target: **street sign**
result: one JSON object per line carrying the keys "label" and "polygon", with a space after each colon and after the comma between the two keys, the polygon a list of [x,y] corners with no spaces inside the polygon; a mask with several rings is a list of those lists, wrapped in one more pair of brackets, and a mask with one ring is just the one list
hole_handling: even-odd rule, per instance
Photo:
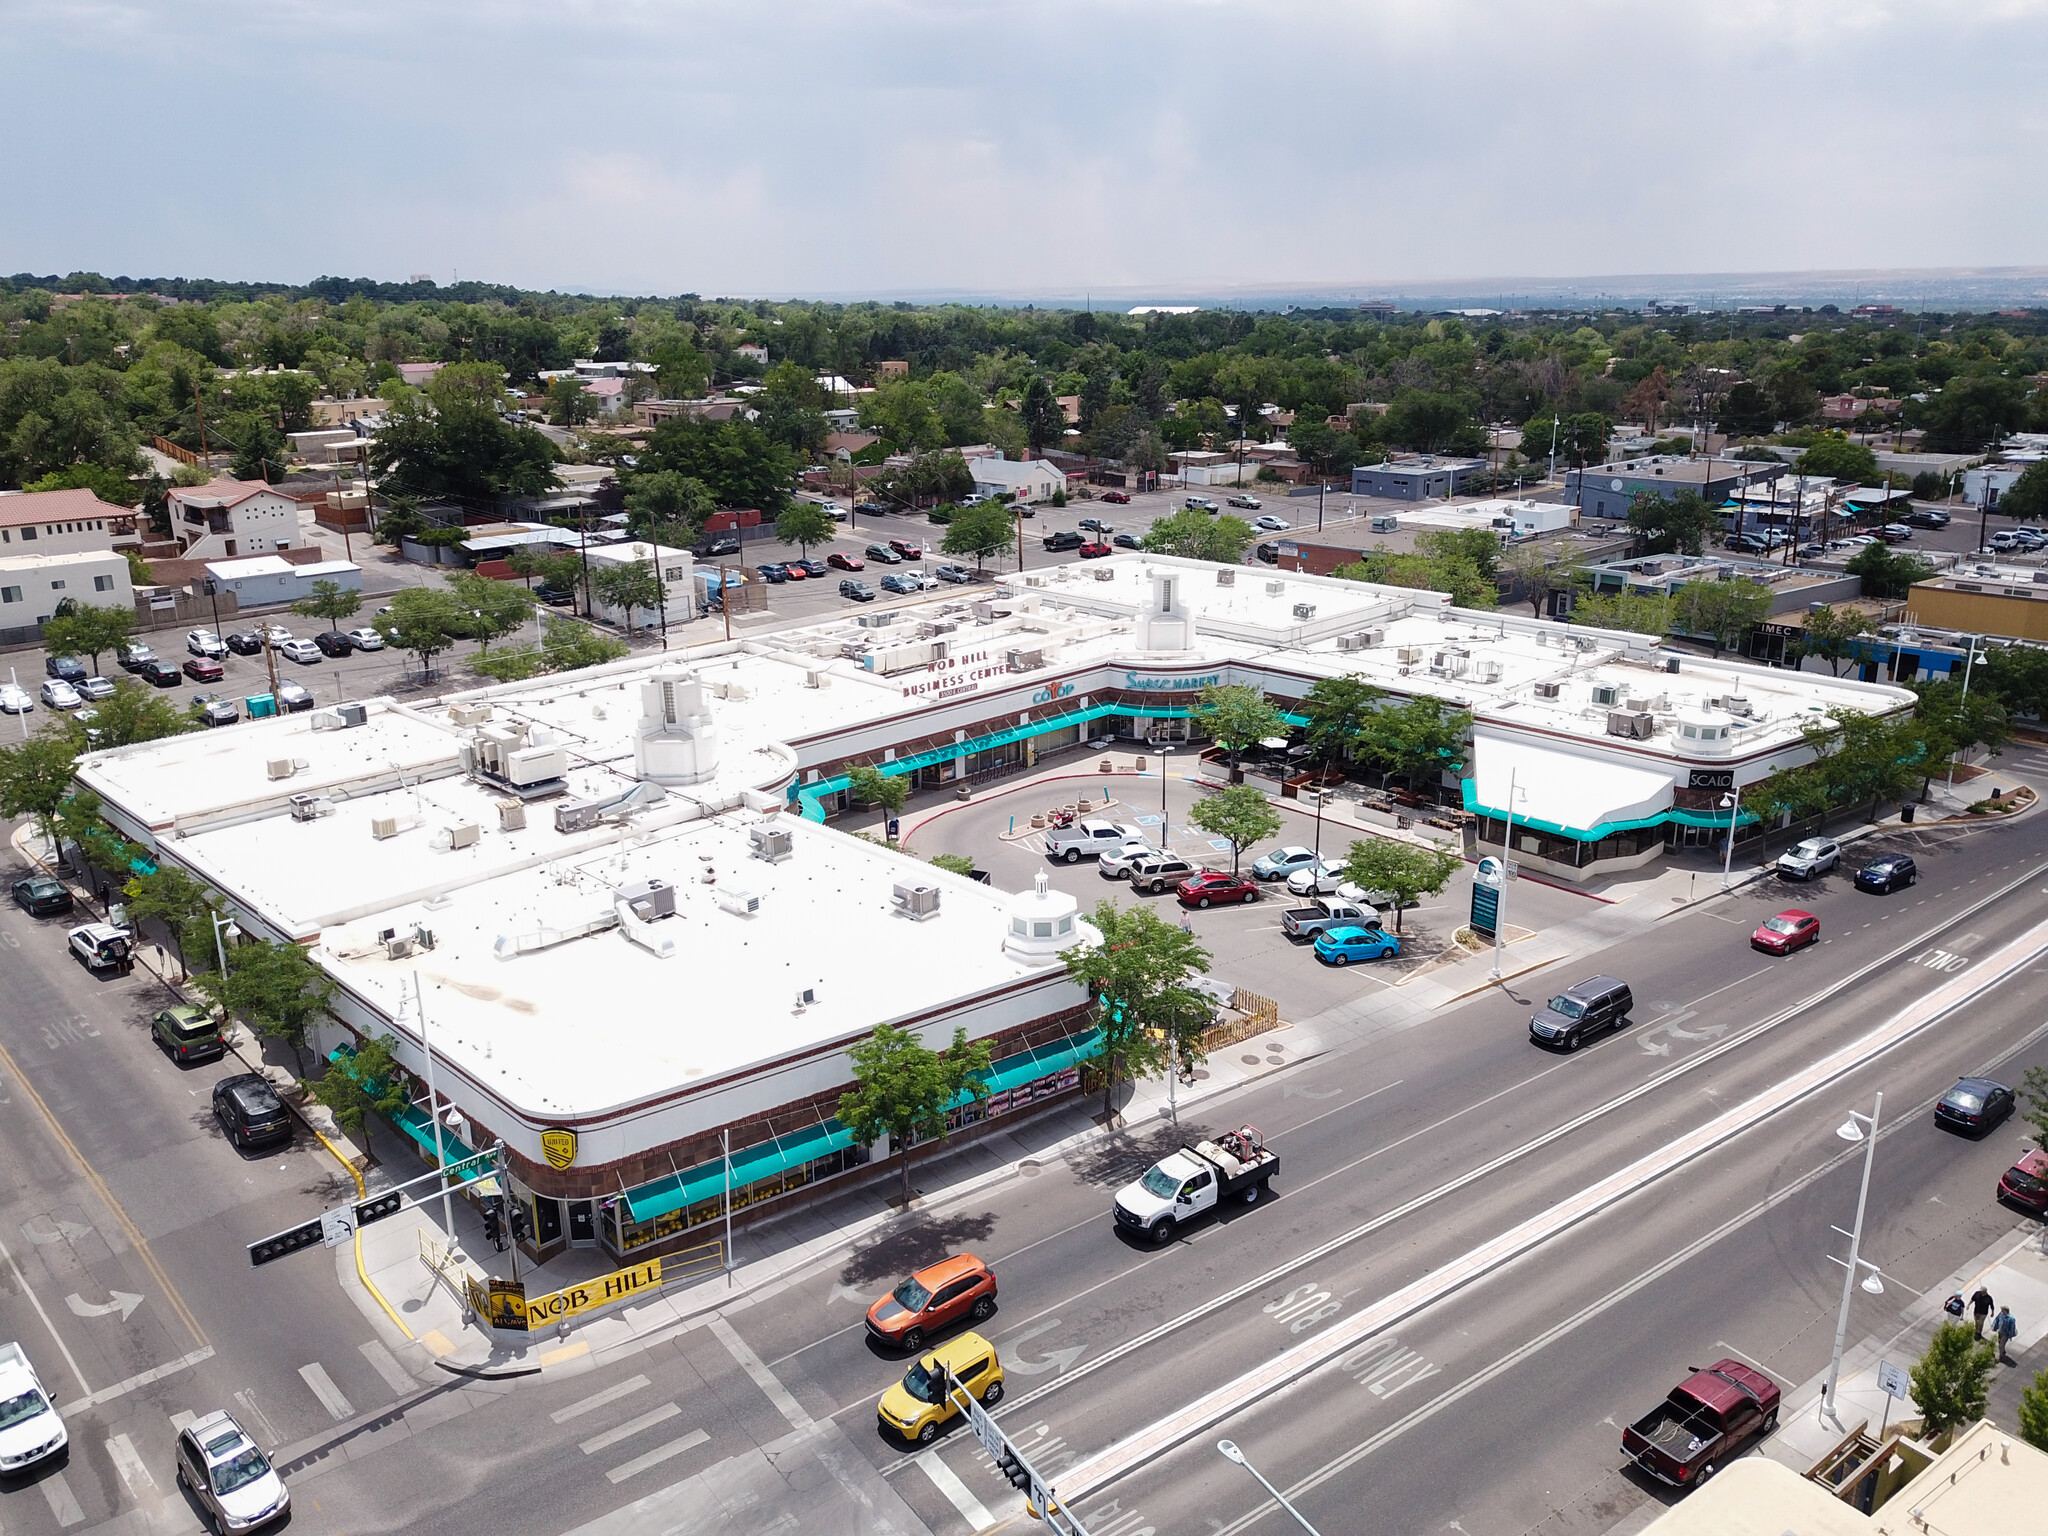
{"label": "street sign", "polygon": [[1905,1401],[1910,1397],[1910,1386],[1907,1373],[1899,1366],[1888,1361],[1881,1361],[1878,1366],[1877,1375],[1880,1390],[1890,1398]]}
{"label": "street sign", "polygon": [[252,1267],[260,1266],[306,1248],[322,1244],[325,1240],[324,1218],[317,1218],[247,1245],[247,1249]]}
{"label": "street sign", "polygon": [[320,1222],[323,1242],[328,1247],[340,1246],[352,1240],[356,1231],[353,1209],[342,1207],[323,1212]]}

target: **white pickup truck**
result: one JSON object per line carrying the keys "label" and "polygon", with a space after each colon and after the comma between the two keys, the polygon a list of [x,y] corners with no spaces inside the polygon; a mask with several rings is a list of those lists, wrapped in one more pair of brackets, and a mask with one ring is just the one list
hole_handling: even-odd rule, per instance
{"label": "white pickup truck", "polygon": [[1267,1182],[1279,1172],[1278,1154],[1266,1148],[1256,1127],[1248,1126],[1183,1148],[1157,1163],[1138,1180],[1120,1190],[1113,1201],[1116,1225],[1160,1245],[1171,1240],[1179,1225],[1218,1207],[1223,1200],[1234,1197],[1250,1205],[1268,1192]]}
{"label": "white pickup truck", "polygon": [[18,1342],[0,1343],[0,1476],[15,1474],[64,1450],[69,1438],[55,1405]]}
{"label": "white pickup truck", "polygon": [[1050,828],[1045,835],[1044,850],[1049,857],[1071,863],[1085,857],[1095,857],[1106,851],[1113,851],[1129,843],[1145,843],[1146,835],[1140,827],[1084,817],[1069,826]]}
{"label": "white pickup truck", "polygon": [[1327,928],[1348,925],[1367,927],[1381,927],[1381,918],[1376,908],[1333,896],[1317,896],[1305,905],[1286,909],[1282,915],[1282,931],[1291,939],[1310,938]]}

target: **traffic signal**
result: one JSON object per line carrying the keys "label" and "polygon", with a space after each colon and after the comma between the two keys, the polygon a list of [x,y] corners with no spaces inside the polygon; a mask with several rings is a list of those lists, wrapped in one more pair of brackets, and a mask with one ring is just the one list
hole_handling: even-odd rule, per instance
{"label": "traffic signal", "polygon": [[485,1235],[498,1251],[503,1252],[506,1246],[499,1197],[487,1197],[482,1203],[482,1215]]}
{"label": "traffic signal", "polygon": [[1014,1450],[1006,1449],[996,1464],[997,1470],[1014,1488],[1025,1489],[1030,1485],[1031,1474],[1024,1466],[1020,1458]]}
{"label": "traffic signal", "polygon": [[530,1214],[524,1202],[514,1201],[511,1206],[511,1229],[513,1238],[517,1241],[530,1241],[532,1235]]}

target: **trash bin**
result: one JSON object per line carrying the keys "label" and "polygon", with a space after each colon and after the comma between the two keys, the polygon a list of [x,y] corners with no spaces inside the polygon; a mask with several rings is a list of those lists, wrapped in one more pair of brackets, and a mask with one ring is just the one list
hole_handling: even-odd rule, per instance
{"label": "trash bin", "polygon": [[1916,807],[1909,804],[1902,807],[1901,814],[1902,823],[1910,824],[1915,820]]}

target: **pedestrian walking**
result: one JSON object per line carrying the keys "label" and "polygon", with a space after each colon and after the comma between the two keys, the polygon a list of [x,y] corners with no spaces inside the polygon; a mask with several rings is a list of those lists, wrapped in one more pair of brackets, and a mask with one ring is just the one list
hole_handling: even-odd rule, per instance
{"label": "pedestrian walking", "polygon": [[2001,1307],[1992,1323],[1992,1329],[1998,1345],[1998,1358],[2001,1363],[2015,1364],[2009,1357],[2010,1342],[2017,1334],[2017,1323],[2008,1307]]}
{"label": "pedestrian walking", "polygon": [[1985,1324],[1995,1305],[1994,1299],[1981,1283],[1970,1299],[1970,1307],[1974,1320],[1976,1337],[1982,1338]]}

